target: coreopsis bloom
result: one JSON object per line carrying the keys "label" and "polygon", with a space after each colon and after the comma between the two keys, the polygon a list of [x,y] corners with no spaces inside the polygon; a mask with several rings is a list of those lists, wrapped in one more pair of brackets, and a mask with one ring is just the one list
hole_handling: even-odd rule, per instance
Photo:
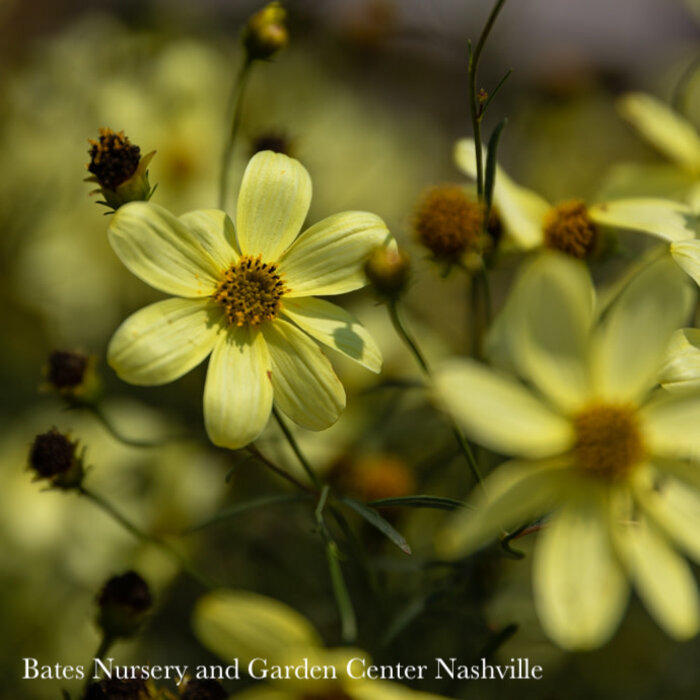
{"label": "coreopsis bloom", "polygon": [[677,330],[671,338],[665,362],[660,372],[659,381],[664,388],[670,391],[700,390],[700,329],[690,328]]}
{"label": "coreopsis bloom", "polygon": [[[654,236],[668,243],[671,254],[678,265],[700,284],[700,239],[696,239],[697,218],[692,208],[684,204],[660,198],[632,198],[587,205],[581,200],[566,201],[553,206],[535,192],[517,184],[497,165],[493,196],[493,200],[504,229],[504,246],[526,251],[543,247],[561,251],[574,258],[587,259],[594,257],[604,249],[603,233],[607,230],[626,230]],[[473,139],[463,139],[456,144],[455,159],[459,168],[470,177],[476,177],[475,150]]]}
{"label": "coreopsis bloom", "polygon": [[364,212],[348,212],[332,215],[299,234],[311,200],[311,180],[303,165],[289,157],[267,151],[254,155],[245,171],[238,198],[236,228],[224,211],[210,210],[193,211],[178,218],[157,205],[135,202],[120,208],[109,227],[109,239],[117,255],[133,273],[155,288],[176,296],[139,310],[120,326],[108,347],[108,361],[121,377],[132,384],[157,385],[173,381],[199,364],[211,353],[204,391],[204,414],[207,433],[216,445],[238,449],[255,439],[264,428],[274,404],[298,424],[313,431],[326,428],[337,419],[345,405],[345,390],[315,340],[345,355],[377,373],[382,361],[374,341],[353,316],[332,303],[313,296],[342,294],[366,285],[362,263],[373,248],[389,241],[390,235],[380,217]]}
{"label": "coreopsis bloom", "polygon": [[559,645],[571,649],[591,649],[604,643],[613,634],[623,614],[629,592],[629,579],[658,623],[676,639],[687,639],[696,633],[700,624],[697,588],[693,576],[679,549],[700,560],[700,392],[671,394],[658,387],[657,379],[671,333],[684,322],[694,296],[683,276],[667,257],[650,265],[634,278],[597,319],[594,288],[582,263],[549,252],[534,260],[515,288],[508,317],[515,365],[528,386],[472,360],[454,359],[436,373],[436,394],[473,441],[514,458],[490,475],[472,500],[478,511],[466,510],[457,515],[440,537],[439,545],[447,555],[461,555],[474,550],[505,528],[514,528],[552,511],[552,516],[535,542],[533,568],[535,604],[544,629]]}
{"label": "coreopsis bloom", "polygon": [[398,683],[381,680],[370,680],[368,673],[371,660],[365,651],[348,647],[327,649],[315,628],[303,615],[277,600],[252,592],[221,589],[200,597],[193,614],[193,628],[201,643],[224,660],[240,659],[242,671],[264,682],[235,695],[236,700],[418,700],[440,700],[441,696],[415,691]]}

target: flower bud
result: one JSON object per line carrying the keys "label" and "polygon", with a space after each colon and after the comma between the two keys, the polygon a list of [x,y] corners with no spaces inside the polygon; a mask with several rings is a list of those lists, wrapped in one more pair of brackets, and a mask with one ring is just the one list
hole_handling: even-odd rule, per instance
{"label": "flower bud", "polygon": [[229,697],[229,693],[216,681],[212,680],[199,680],[195,679],[189,681],[180,696],[181,700],[225,700]]}
{"label": "flower bud", "polygon": [[49,354],[45,370],[45,374],[47,382],[47,388],[67,398],[79,399],[85,401],[97,396],[99,389],[99,379],[94,367],[94,358],[79,352],[55,350]]}
{"label": "flower bud", "polygon": [[91,147],[88,152],[91,159],[86,168],[93,174],[85,181],[97,183],[101,186],[90,194],[99,193],[104,197],[105,202],[99,202],[115,210],[124,204],[133,201],[148,201],[155,190],[149,184],[147,168],[156,151],[154,151],[141,158],[139,147],[131,144],[123,132],[116,132],[108,128],[101,128],[99,134],[99,140],[89,139]]}
{"label": "flower bud", "polygon": [[249,60],[259,59],[266,60],[288,44],[289,37],[285,24],[286,12],[280,2],[271,2],[250,18],[243,34],[243,40]]}
{"label": "flower bud", "polygon": [[50,481],[52,486],[66,490],[80,488],[84,475],[84,471],[82,455],[77,454],[78,443],[72,441],[65,435],[59,432],[55,427],[50,430],[43,434],[36,436],[30,450],[29,459],[29,468],[35,472],[37,479],[46,479]]}
{"label": "flower bud", "polygon": [[370,254],[365,263],[365,274],[377,293],[381,296],[391,299],[396,299],[404,292],[409,279],[410,263],[408,256],[401,250],[384,246],[378,246]]}
{"label": "flower bud", "polygon": [[396,455],[388,454],[376,454],[357,457],[347,457],[340,460],[333,468],[333,477],[341,490],[366,502],[386,498],[391,498],[407,496],[414,492],[416,485],[413,473],[405,461]]}
{"label": "flower bud", "polygon": [[136,572],[130,571],[122,575],[112,577],[106,582],[99,595],[97,600],[99,608],[98,623],[106,638],[131,637],[139,632],[152,606],[152,597],[147,583]]}

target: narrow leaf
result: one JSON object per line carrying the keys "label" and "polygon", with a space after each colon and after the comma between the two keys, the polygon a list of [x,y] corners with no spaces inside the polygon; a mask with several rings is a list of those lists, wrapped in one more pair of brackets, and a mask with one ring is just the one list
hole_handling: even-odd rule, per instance
{"label": "narrow leaf", "polygon": [[343,640],[346,642],[351,643],[355,641],[357,634],[357,627],[355,613],[343,574],[339,558],[338,546],[331,540],[326,543],[326,554],[332,586],[341,619],[341,629]]}
{"label": "narrow leaf", "polygon": [[374,510],[363,503],[350,498],[344,498],[340,500],[352,509],[373,526],[381,532],[401,550],[408,555],[412,554],[412,550],[404,537],[385,519]]}
{"label": "narrow leaf", "polygon": [[366,504],[374,508],[387,507],[401,507],[428,508],[453,511],[467,506],[464,502],[454,499],[428,495],[415,495],[413,496],[377,499],[369,502]]}

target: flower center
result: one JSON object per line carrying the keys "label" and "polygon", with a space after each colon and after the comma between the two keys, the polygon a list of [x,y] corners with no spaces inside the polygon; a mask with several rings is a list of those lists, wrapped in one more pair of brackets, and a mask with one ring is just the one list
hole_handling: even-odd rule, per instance
{"label": "flower center", "polygon": [[89,153],[91,159],[87,169],[94,175],[102,186],[114,190],[121,184],[130,178],[137,170],[140,160],[140,147],[131,144],[123,132],[116,132],[108,128],[101,128],[100,132],[99,141],[88,139],[91,146]]}
{"label": "flower center", "polygon": [[223,305],[230,324],[238,326],[248,325],[257,326],[267,320],[273,320],[279,311],[281,298],[287,290],[274,264],[262,262],[261,257],[243,256],[239,261],[225,272],[213,296],[214,300]]}
{"label": "flower center", "polygon": [[580,200],[572,200],[560,204],[554,207],[547,213],[544,223],[544,233],[545,245],[550,248],[561,251],[575,258],[582,259],[588,257],[594,252],[598,239],[598,232],[596,226],[591,220],[584,202]]}
{"label": "flower center", "polygon": [[573,421],[576,433],[575,455],[578,466],[586,472],[610,481],[616,481],[625,477],[645,456],[645,450],[634,406],[625,405],[601,404],[592,406],[575,415]]}
{"label": "flower center", "polygon": [[468,249],[477,250],[482,239],[484,214],[483,206],[468,196],[459,185],[443,185],[428,190],[423,197],[416,212],[414,225],[418,239],[437,259],[452,260]]}

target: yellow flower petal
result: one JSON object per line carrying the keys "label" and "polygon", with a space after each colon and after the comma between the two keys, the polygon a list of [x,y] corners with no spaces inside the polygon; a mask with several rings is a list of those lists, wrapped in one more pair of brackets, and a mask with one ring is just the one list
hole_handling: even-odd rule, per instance
{"label": "yellow flower petal", "polygon": [[[517,184],[509,177],[501,167],[497,165],[493,195],[493,201],[498,214],[503,223],[508,239],[521,249],[530,249],[542,245],[544,236],[543,231],[544,219],[551,205],[536,193]],[[476,154],[473,139],[464,139],[457,143],[455,149],[455,160],[459,168],[472,178],[476,178]]]}
{"label": "yellow flower petal", "polygon": [[513,462],[500,466],[484,481],[484,489],[477,489],[468,507],[454,515],[443,530],[439,532],[436,541],[436,549],[443,556],[452,558],[468,554],[504,531],[516,526],[522,525],[546,513],[555,506],[572,482],[566,463],[550,460],[541,462]]}
{"label": "yellow flower petal", "polygon": [[270,354],[275,404],[298,425],[313,430],[324,430],[336,421],[345,406],[345,392],[330,363],[316,343],[290,323],[278,319],[271,323],[263,325],[262,329]]}
{"label": "yellow flower petal", "polygon": [[215,445],[232,449],[238,449],[255,440],[265,427],[271,413],[273,392],[269,376],[271,366],[268,351],[262,334],[258,329],[230,327],[218,340],[210,360],[204,390],[204,418],[208,436]]}
{"label": "yellow flower petal", "polygon": [[650,95],[642,93],[628,93],[619,100],[618,108],[623,117],[630,121],[649,142],[673,160],[692,173],[697,175],[700,171],[700,139],[694,126],[662,102]]}
{"label": "yellow flower petal", "polygon": [[283,299],[282,313],[312,337],[375,372],[380,372],[382,362],[380,350],[370,335],[353,315],[332,303],[311,297]]}
{"label": "yellow flower petal", "polygon": [[601,397],[615,401],[637,401],[656,384],[658,373],[662,365],[671,334],[682,325],[688,314],[693,295],[686,281],[667,256],[641,271],[622,292],[608,311],[594,338],[592,361],[592,374],[596,390]]}
{"label": "yellow flower petal", "polygon": [[620,524],[616,531],[616,542],[638,593],[657,622],[670,635],[679,640],[689,639],[696,634],[700,626],[700,610],[696,583],[687,563],[666,541],[648,519],[640,515],[636,521]]}
{"label": "yellow flower petal", "polygon": [[655,523],[661,529],[700,564],[700,491],[668,475],[661,476],[656,469],[639,470],[633,484],[635,497],[648,515]]}
{"label": "yellow flower petal", "polygon": [[281,259],[279,267],[290,290],[288,297],[341,294],[364,286],[367,282],[363,267],[365,261],[371,250],[380,245],[387,244],[392,240],[385,224],[378,216],[364,212],[344,212],[326,218],[305,231],[294,243]]}
{"label": "yellow flower petal", "polygon": [[309,209],[312,193],[312,186],[308,172],[297,160],[269,151],[258,152],[250,161],[243,176],[238,199],[236,225],[240,252],[245,255],[261,255],[264,261],[274,262],[293,241],[301,229]]}
{"label": "yellow flower petal", "polygon": [[700,390],[700,329],[680,329],[672,335],[667,352],[666,361],[659,374],[659,381],[664,388],[671,391]]}
{"label": "yellow flower petal", "polygon": [[694,238],[697,220],[691,208],[680,203],[662,199],[648,199],[636,198],[596,204],[588,208],[589,216],[597,225],[646,233],[670,241],[682,241]]}
{"label": "yellow flower petal", "polygon": [[569,650],[588,650],[602,645],[612,636],[623,614],[628,596],[628,585],[622,569],[615,556],[609,536],[609,519],[601,496],[590,493],[578,500],[569,503],[556,514],[538,537],[534,553],[533,570],[535,602],[540,620],[547,634],[559,645]]}
{"label": "yellow flower petal", "polygon": [[185,297],[201,297],[209,295],[214,291],[219,278],[221,267],[206,251],[214,246],[209,241],[217,236],[223,237],[223,231],[215,232],[207,230],[205,236],[201,228],[192,231],[176,217],[165,209],[155,204],[143,202],[133,202],[119,208],[112,218],[108,231],[109,240],[116,254],[130,271],[149,285],[164,292]]}
{"label": "yellow flower petal", "polygon": [[592,323],[595,294],[589,274],[583,264],[566,256],[550,253],[541,255],[526,269],[509,297],[508,321],[510,325],[512,358],[521,375],[531,380],[554,404],[567,413],[581,406],[588,397],[590,389],[587,355],[589,335]]}
{"label": "yellow flower petal", "polygon": [[212,209],[208,210],[195,210],[180,216],[180,220],[188,229],[196,234],[203,248],[222,270],[226,269],[238,260],[240,255],[237,249],[236,235],[233,223],[228,215],[224,211]]}
{"label": "yellow flower petal", "polygon": [[700,394],[693,393],[689,394],[682,393],[666,395],[660,393],[655,399],[644,406],[640,413],[644,428],[644,437],[648,450],[653,454],[669,458],[694,459],[700,462]]}
{"label": "yellow flower petal", "polygon": [[273,665],[286,657],[290,650],[298,649],[301,657],[305,648],[310,650],[323,644],[317,632],[307,619],[290,607],[272,598],[251,592],[220,589],[207,594],[198,600],[193,613],[193,628],[201,643],[223,659],[229,660],[237,657],[246,663],[257,656],[266,659]]}
{"label": "yellow flower petal", "polygon": [[676,242],[672,243],[670,250],[673,258],[678,265],[700,286],[700,240],[690,240],[688,241]]}
{"label": "yellow flower petal", "polygon": [[222,310],[207,300],[198,300],[171,298],[150,305],[136,312],[121,324],[109,344],[107,355],[109,364],[123,380],[136,385],[159,385],[174,381],[201,363],[213,349],[221,326]]}
{"label": "yellow flower petal", "polygon": [[498,452],[523,457],[535,458],[548,457],[563,453],[573,446],[574,438],[573,428],[569,421],[554,412],[524,387],[512,380],[506,378],[471,360],[455,359],[444,364],[434,376],[435,390],[438,400],[475,441]]}

